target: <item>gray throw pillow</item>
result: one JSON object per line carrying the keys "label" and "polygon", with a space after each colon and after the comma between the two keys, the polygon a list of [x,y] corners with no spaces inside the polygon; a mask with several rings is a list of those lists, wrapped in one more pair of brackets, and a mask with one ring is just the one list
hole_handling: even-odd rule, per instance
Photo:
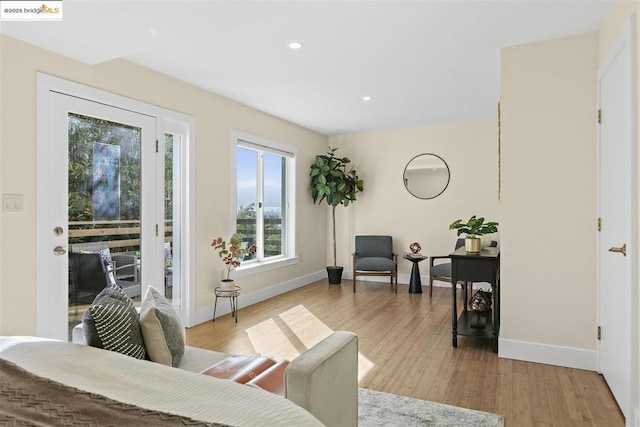
{"label": "gray throw pillow", "polygon": [[146,349],[150,360],[159,363],[175,367],[178,366],[184,354],[185,344],[185,328],[181,318],[171,303],[166,300],[162,294],[153,287],[149,287],[141,304],[140,321],[142,333]]}
{"label": "gray throw pillow", "polygon": [[127,296],[116,286],[107,286],[98,294],[89,308],[84,312],[82,323],[86,343],[91,346],[121,353],[139,359],[146,359],[147,357],[137,312],[131,299]]}

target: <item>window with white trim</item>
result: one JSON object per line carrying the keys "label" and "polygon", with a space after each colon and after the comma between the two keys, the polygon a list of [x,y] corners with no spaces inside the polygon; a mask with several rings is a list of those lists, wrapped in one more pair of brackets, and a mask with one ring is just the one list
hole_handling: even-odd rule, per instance
{"label": "window with white trim", "polygon": [[255,243],[257,247],[256,255],[246,258],[241,267],[250,268],[263,264],[295,258],[294,240],[294,225],[296,148],[241,132],[234,132],[235,164],[236,168],[235,179],[236,198],[235,207],[235,232],[242,234],[244,243],[248,246]]}

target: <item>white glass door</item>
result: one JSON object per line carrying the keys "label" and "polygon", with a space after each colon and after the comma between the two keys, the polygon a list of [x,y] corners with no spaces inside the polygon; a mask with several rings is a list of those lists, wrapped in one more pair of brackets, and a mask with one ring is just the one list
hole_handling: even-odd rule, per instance
{"label": "white glass door", "polygon": [[[47,217],[39,231],[39,243],[45,246],[38,253],[39,258],[45,257],[49,272],[50,288],[48,292],[48,319],[37,319],[38,335],[67,340],[72,326],[81,322],[83,312],[101,290],[109,283],[115,283],[138,304],[150,284],[165,293],[164,199],[157,194],[164,194],[164,180],[155,178],[164,174],[164,156],[156,154],[157,118],[53,92],[51,99],[50,169],[43,188],[40,180],[38,191],[50,195],[38,208],[38,215]],[[39,286],[38,299],[42,306],[43,296]]]}
{"label": "white glass door", "polygon": [[185,314],[185,307],[183,303],[183,290],[181,284],[182,261],[181,241],[182,219],[181,211],[182,201],[182,177],[181,170],[184,136],[179,129],[174,129],[168,123],[165,127],[164,142],[164,235],[163,251],[164,271],[164,288],[165,296],[184,318]]}

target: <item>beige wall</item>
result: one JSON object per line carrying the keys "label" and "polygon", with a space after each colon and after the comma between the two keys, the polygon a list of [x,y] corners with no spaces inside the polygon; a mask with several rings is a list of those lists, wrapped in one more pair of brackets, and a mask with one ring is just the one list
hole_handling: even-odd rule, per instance
{"label": "beige wall", "polygon": [[248,293],[319,271],[325,266],[326,231],[312,225],[326,222],[326,211],[315,207],[310,200],[306,171],[315,154],[327,149],[327,137],[291,124],[211,93],[124,60],[114,60],[93,67],[4,36],[0,36],[0,62],[2,70],[0,85],[0,180],[2,192],[24,194],[24,211],[20,213],[0,213],[0,266],[0,334],[35,334],[36,164],[36,71],[43,72],[194,116],[196,121],[196,251],[196,307],[201,308],[213,303],[212,289],[223,268],[210,246],[213,236],[230,234],[232,221],[229,207],[231,200],[231,131],[237,129],[298,147],[300,167],[298,174],[298,252],[302,256],[299,264],[240,279],[243,291]]}
{"label": "beige wall", "polygon": [[[420,242],[426,255],[450,253],[456,235],[447,228],[452,220],[476,214],[499,220],[502,251],[502,337],[513,340],[595,350],[595,292],[596,130],[593,118],[596,107],[596,74],[598,62],[598,35],[591,34],[507,48],[502,51],[502,201],[497,201],[497,134],[495,121],[342,135],[327,138],[200,89],[123,60],[89,66],[0,35],[0,192],[25,194],[25,210],[21,213],[0,212],[0,334],[32,334],[35,330],[35,72],[40,71],[195,116],[197,129],[196,194],[196,275],[198,308],[212,304],[211,289],[222,268],[208,246],[213,235],[230,233],[230,133],[234,128],[299,147],[300,157],[298,176],[299,249],[301,264],[241,279],[243,288],[250,292],[321,270],[330,261],[327,210],[311,205],[308,188],[308,166],[315,154],[326,152],[327,144],[339,147],[339,154],[350,157],[365,182],[365,190],[353,206],[338,209],[338,263],[350,269],[354,235],[369,233],[392,234],[396,251],[405,252],[412,241]],[[452,172],[448,189],[435,200],[419,200],[408,194],[402,183],[402,173],[407,162],[418,153],[436,153],[446,160]],[[600,34],[600,48],[611,40],[626,12],[614,13]],[[400,259],[400,274],[409,275],[410,263]],[[554,255],[549,248],[565,248],[571,246],[571,250]]]}
{"label": "beige wall", "polygon": [[[497,153],[497,121],[488,121],[366,133],[356,133],[330,137],[329,144],[339,148],[338,154],[350,157],[366,187],[355,203],[347,208],[339,207],[337,211],[338,235],[338,263],[345,266],[345,270],[352,270],[351,254],[354,249],[354,236],[360,234],[388,234],[393,236],[395,251],[400,254],[408,251],[409,244],[416,241],[422,245],[422,253],[429,255],[445,255],[452,252],[457,235],[447,227],[458,218],[468,219],[472,215],[484,216],[489,220],[498,220]],[[451,172],[449,187],[438,197],[428,200],[417,199],[404,188],[403,174],[406,164],[415,156],[424,153],[437,154],[447,162]],[[399,274],[410,274],[411,263],[399,258]],[[420,267],[423,276],[428,274],[428,265],[424,262]]]}
{"label": "beige wall", "polygon": [[596,76],[598,64],[598,37],[595,33],[505,48],[501,55],[502,157],[502,196],[500,209],[502,254],[501,274],[502,292],[502,315],[501,338],[511,340],[589,350],[596,349],[596,115]]}
{"label": "beige wall", "polygon": [[[599,34],[599,65],[603,62],[611,52],[612,45],[618,36],[622,28],[633,14],[635,14],[635,22],[636,34],[640,27],[640,2],[634,1],[615,1],[607,18],[601,28]],[[637,72],[636,81],[640,83],[640,44],[636,36],[636,48]],[[636,412],[635,416],[640,418],[640,398],[636,389],[631,398],[635,398],[634,406]],[[637,88],[636,100],[640,99],[640,87]],[[640,376],[636,378],[635,385],[640,384]],[[640,125],[640,109],[637,121],[639,127]],[[636,348],[636,355],[640,353],[640,348]],[[640,365],[637,369],[638,375],[640,375]],[[637,301],[636,307],[640,306],[640,301]],[[637,262],[640,263],[640,255],[639,253]],[[640,325],[638,325],[636,330],[640,330]],[[640,188],[640,180],[637,187]],[[640,157],[637,163],[640,164]],[[637,154],[640,156],[640,150]]]}
{"label": "beige wall", "polygon": [[609,12],[605,21],[599,31],[599,63],[601,64],[610,52],[611,47],[631,15],[636,14],[635,18],[636,22],[636,31],[640,23],[640,2],[636,1],[619,0],[615,0]]}

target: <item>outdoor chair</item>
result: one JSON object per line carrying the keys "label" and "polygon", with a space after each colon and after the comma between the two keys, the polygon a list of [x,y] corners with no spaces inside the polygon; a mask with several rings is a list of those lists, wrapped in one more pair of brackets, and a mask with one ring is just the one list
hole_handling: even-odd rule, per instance
{"label": "outdoor chair", "polygon": [[392,236],[370,235],[355,236],[355,251],[353,254],[353,292],[356,293],[356,281],[358,276],[389,276],[391,289],[397,293],[397,254],[393,253]]}
{"label": "outdoor chair", "polygon": [[70,294],[73,303],[91,303],[97,294],[109,284],[116,284],[130,297],[135,300],[141,298],[141,287],[139,282],[137,269],[139,268],[136,258],[131,255],[111,255],[109,248],[105,242],[90,242],[70,245],[69,260],[69,279],[71,287]]}
{"label": "outdoor chair", "polygon": [[[70,275],[69,279],[72,286],[71,292],[73,305],[78,305],[78,303],[91,304],[95,298],[107,285],[111,284],[109,273],[105,270],[103,260],[99,253],[79,253],[69,252],[69,271]],[[139,299],[141,295],[140,283],[126,280],[115,280],[115,284],[119,286],[123,291],[127,295],[133,299]]]}

